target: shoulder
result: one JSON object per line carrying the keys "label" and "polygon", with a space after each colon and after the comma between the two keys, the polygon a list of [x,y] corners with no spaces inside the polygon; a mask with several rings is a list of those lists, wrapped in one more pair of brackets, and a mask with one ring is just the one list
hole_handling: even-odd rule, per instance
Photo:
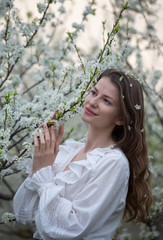
{"label": "shoulder", "polygon": [[126,156],[120,148],[112,147],[114,148],[112,148],[108,151],[106,151],[105,156],[106,158],[111,159],[114,161],[119,161],[121,158],[121,162],[128,164],[128,160]]}
{"label": "shoulder", "polygon": [[112,171],[116,173],[123,174],[121,175],[129,176],[129,171],[130,173],[129,166],[129,162],[127,158],[121,149],[117,148],[114,146],[112,147],[111,147],[103,149],[97,149],[97,153],[99,152],[101,155],[102,156],[97,159],[96,165],[95,167],[97,171],[108,172]]}
{"label": "shoulder", "polygon": [[116,148],[115,144],[105,148],[97,148],[92,151],[92,154],[98,159],[105,159],[109,162],[111,161],[115,162],[119,162],[120,159],[122,161],[120,162],[126,163],[128,166],[128,160],[123,152],[120,148]]}
{"label": "shoulder", "polygon": [[128,169],[129,171],[129,162],[126,156],[120,148],[114,148],[110,149],[110,151],[106,152],[105,157],[109,164],[112,162],[116,164],[116,165],[120,167],[124,167]]}
{"label": "shoulder", "polygon": [[[98,182],[102,188],[107,188],[108,190],[114,188],[114,192],[116,188],[117,189],[122,192],[127,191],[127,188],[130,174],[129,165],[128,161],[125,155],[120,149],[116,148],[108,149],[102,149],[103,155],[99,156],[96,160],[96,162],[92,167],[91,175],[90,180],[92,182]],[[101,151],[100,149],[97,150]]]}

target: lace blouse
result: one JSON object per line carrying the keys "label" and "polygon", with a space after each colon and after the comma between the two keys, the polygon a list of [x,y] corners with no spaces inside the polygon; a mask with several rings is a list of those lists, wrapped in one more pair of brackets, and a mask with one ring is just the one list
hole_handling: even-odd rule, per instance
{"label": "lace blouse", "polygon": [[[111,240],[121,220],[125,206],[127,191],[128,191],[129,169],[128,160],[120,149],[117,149],[112,145],[105,148],[97,148],[87,153],[87,159],[71,162],[74,156],[84,147],[84,143],[68,140],[65,145],[61,145],[56,159],[52,166],[48,166],[41,169],[32,175],[32,171],[18,190],[14,198],[14,210],[17,221],[23,224],[34,224],[36,229],[34,234],[34,238],[46,240],[70,240],[74,239],[79,240]],[[70,170],[63,171],[68,164]],[[28,162],[28,169],[32,170]]]}

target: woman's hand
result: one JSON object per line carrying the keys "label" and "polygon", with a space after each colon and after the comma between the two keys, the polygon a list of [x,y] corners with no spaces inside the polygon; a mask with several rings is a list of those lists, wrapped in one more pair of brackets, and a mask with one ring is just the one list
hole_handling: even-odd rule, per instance
{"label": "woman's hand", "polygon": [[40,169],[47,166],[52,165],[55,160],[56,157],[59,150],[59,144],[61,143],[64,131],[64,124],[61,125],[59,129],[58,135],[56,135],[56,128],[52,125],[49,129],[46,124],[43,125],[44,133],[41,131],[39,131],[39,138],[36,134],[34,137],[34,150],[33,169],[33,173],[34,173]]}

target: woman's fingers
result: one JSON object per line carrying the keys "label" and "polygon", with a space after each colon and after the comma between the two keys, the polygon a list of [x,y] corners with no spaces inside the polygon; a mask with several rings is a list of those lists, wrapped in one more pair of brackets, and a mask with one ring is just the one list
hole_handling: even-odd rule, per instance
{"label": "woman's fingers", "polygon": [[35,148],[34,152],[33,171],[34,173],[40,169],[44,167],[49,166],[53,164],[58,153],[59,147],[59,145],[62,140],[64,129],[63,131],[64,127],[65,126],[61,125],[58,132],[58,136],[56,138],[56,129],[53,124],[52,126],[48,128],[48,126],[44,124],[43,126],[43,130],[42,128],[39,128],[39,136],[35,135],[34,138],[34,142]]}
{"label": "woman's fingers", "polygon": [[42,128],[39,128],[39,140],[38,137],[34,138],[34,143],[37,150],[43,153],[46,149],[47,151],[51,149],[54,151],[56,155],[59,149],[59,146],[62,140],[64,132],[64,124],[62,124],[59,128],[57,137],[56,134],[57,131],[53,124],[49,129],[46,123],[42,124],[38,127],[42,126],[44,130],[44,134],[42,131]]}
{"label": "woman's fingers", "polygon": [[53,150],[54,152],[54,149],[56,141],[56,128],[54,128],[53,124],[50,128],[51,142],[51,147]]}
{"label": "woman's fingers", "polygon": [[61,142],[63,137],[64,131],[64,124],[62,124],[59,128],[58,134],[56,140],[56,151],[58,151],[59,145]]}
{"label": "woman's fingers", "polygon": [[37,135],[35,135],[34,138],[34,139],[35,152],[38,152],[39,150],[39,141]]}
{"label": "woman's fingers", "polygon": [[64,131],[64,122],[59,128],[58,136],[57,137],[57,142],[58,140],[60,145],[61,142],[63,137]]}
{"label": "woman's fingers", "polygon": [[39,129],[40,145],[40,152],[44,152],[45,150],[45,140],[44,135],[41,129]]}
{"label": "woman's fingers", "polygon": [[44,131],[45,145],[46,150],[49,150],[51,146],[51,140],[49,130],[46,123],[45,125],[44,123],[44,129],[43,127]]}

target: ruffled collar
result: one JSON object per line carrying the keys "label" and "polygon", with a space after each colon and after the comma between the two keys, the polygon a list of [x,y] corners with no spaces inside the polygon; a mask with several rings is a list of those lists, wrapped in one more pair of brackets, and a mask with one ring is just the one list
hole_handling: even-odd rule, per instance
{"label": "ruffled collar", "polygon": [[[106,154],[110,152],[114,147],[115,145],[113,144],[104,148],[96,148],[91,151],[87,153],[87,158],[82,160],[76,161],[71,162],[71,159],[84,147],[85,143],[84,143],[77,141],[71,139],[66,141],[65,144],[60,146],[60,151],[55,162],[55,168],[57,173],[56,177],[56,181],[59,181],[61,185],[62,184],[64,185],[65,183],[70,184],[74,184],[74,183],[79,181],[82,177],[85,178],[90,174],[91,169],[93,169],[98,161]],[[70,170],[64,171],[63,171],[68,164]],[[118,151],[116,150],[114,149],[114,151]]]}
{"label": "ruffled collar", "polygon": [[[71,153],[69,152],[77,149],[81,150],[84,147],[85,143],[78,141],[76,141],[72,139],[68,139],[65,143],[65,145],[62,145],[60,146],[60,150],[64,151],[68,153]],[[96,155],[98,155],[102,156],[108,152],[112,149],[114,149],[116,145],[117,144],[112,144],[108,146],[103,148],[95,148],[86,154]]]}

